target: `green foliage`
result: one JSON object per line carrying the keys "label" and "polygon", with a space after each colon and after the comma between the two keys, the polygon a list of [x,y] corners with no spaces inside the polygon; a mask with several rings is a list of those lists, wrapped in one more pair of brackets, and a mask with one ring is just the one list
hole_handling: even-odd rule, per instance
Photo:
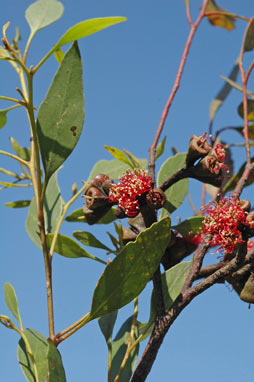
{"label": "green foliage", "polygon": [[[67,258],[89,258],[97,261],[104,264],[108,264],[106,262],[90,254],[77,243],[72,239],[64,235],[59,234],[57,238],[55,248],[55,252]],[[48,234],[47,236],[47,240],[48,246],[51,246],[54,234]]]}
{"label": "green foliage", "polygon": [[[246,166],[246,161],[240,168],[236,174],[232,176],[226,184],[223,189],[223,193],[234,190],[244,171]],[[253,171],[252,171],[248,179],[244,185],[245,188],[254,182],[254,175]],[[251,160],[252,162],[254,159],[254,157],[252,157]]]}
{"label": "green foliage", "polygon": [[254,49],[254,18],[250,18],[252,19],[250,21],[244,37],[243,45],[244,49],[244,52],[246,52],[250,51]]}
{"label": "green foliage", "polygon": [[90,316],[91,320],[92,319],[102,316],[122,307],[131,301],[143,290],[157,268],[170,238],[170,220],[167,217],[159,222],[155,223],[149,228],[139,234],[135,242],[129,242],[110,264],[109,263],[99,280],[94,292]]}
{"label": "green foliage", "polygon": [[9,109],[4,109],[6,110],[0,110],[0,129],[5,126],[5,125],[7,122],[7,113]]}
{"label": "green foliage", "polygon": [[[176,210],[182,203],[188,191],[188,179],[183,179],[175,184],[167,190],[166,189],[165,193],[167,200],[166,204],[162,210],[161,217],[167,216]],[[157,179],[157,183],[160,187],[160,184],[165,180],[171,176],[185,165],[186,153],[179,153],[174,156],[167,159],[162,165],[159,171]]]}
{"label": "green foliage", "polygon": [[166,140],[166,136],[165,136],[162,141],[161,141],[157,147],[156,151],[155,160],[157,160],[162,154],[163,156]]}
{"label": "green foliage", "polygon": [[[64,219],[69,222],[87,223],[87,221],[84,217],[83,209],[81,207],[80,209],[74,211]],[[116,217],[115,214],[115,208],[111,208],[97,223],[98,224],[108,224],[118,219]]]}
{"label": "green foliage", "polygon": [[[113,382],[115,378],[119,371],[119,369],[125,355],[130,334],[133,318],[131,315],[122,325],[112,343],[112,358],[111,373],[111,377],[110,381]],[[135,367],[139,351],[139,343],[132,351],[124,368],[120,376],[119,382],[129,381]],[[137,339],[138,335],[138,329],[135,325],[134,335],[132,341],[132,343]]]}
{"label": "green foliage", "polygon": [[124,152],[116,148],[110,146],[104,145],[104,148],[108,151],[109,151],[112,156],[118,160],[122,162],[127,164],[129,168],[134,168],[133,164],[128,158]]}
{"label": "green foliage", "polygon": [[204,218],[203,216],[196,216],[189,218],[182,222],[177,225],[171,227],[174,229],[178,231],[183,237],[187,237],[189,234],[196,235],[200,229],[201,229]]}
{"label": "green foliage", "polygon": [[[248,120],[253,122],[254,120],[254,100],[247,99],[248,116]],[[238,113],[244,120],[244,112],[243,107],[243,103],[242,101],[238,108]]]}
{"label": "green foliage", "polygon": [[[190,270],[193,263],[192,261],[187,261],[189,262],[184,262],[180,263],[169,269],[162,275],[162,287],[164,299],[165,308],[167,311],[180,293],[182,289]],[[154,293],[153,291],[151,298],[150,317],[148,323],[144,323],[139,325],[139,334],[142,334],[142,341],[146,338],[151,335],[153,329],[156,316],[156,312],[154,298]]]}
{"label": "green foliage", "polygon": [[107,17],[103,18],[97,18],[83,21],[77,24],[72,27],[63,35],[55,46],[53,51],[57,51],[61,47],[67,44],[88,36],[108,27],[113,25],[128,20],[124,17]]}
{"label": "green foliage", "polygon": [[94,235],[89,232],[81,231],[75,231],[74,233],[73,231],[73,236],[84,245],[96,248],[104,249],[105,250],[111,252],[111,249],[99,241]]}
{"label": "green foliage", "polygon": [[[32,357],[28,350],[23,339],[21,338],[18,344],[17,357],[22,371],[24,375],[29,382],[40,382],[44,382],[47,376],[48,370],[48,363],[47,359],[48,343],[46,338],[42,334],[31,328],[29,328],[24,330],[24,334],[27,341],[30,346],[32,353]],[[35,371],[34,362],[37,369],[39,379],[36,381],[36,375]]]}
{"label": "green foliage", "polygon": [[[57,181],[57,172],[51,178],[48,184],[47,189],[45,196],[44,202],[45,224],[46,233],[50,233],[55,231],[58,221],[62,213],[64,202],[61,196],[60,190]],[[28,215],[26,221],[26,229],[29,236],[32,241],[41,249],[41,244],[39,235],[38,220],[36,203],[35,198],[33,198],[28,211]]]}
{"label": "green foliage", "polygon": [[17,155],[18,156],[24,160],[29,161],[30,159],[30,149],[25,147],[21,147],[17,141],[12,137],[10,137],[10,141],[13,149]]}
{"label": "green foliage", "polygon": [[74,43],[65,55],[47,93],[46,97],[40,106],[38,113],[37,123],[38,137],[46,177],[47,181],[52,175],[63,163],[72,152],[78,141],[83,127],[84,117],[84,100],[83,89],[82,64],[80,54],[77,43]]}
{"label": "green foliage", "polygon": [[[87,181],[91,181],[94,177],[96,175],[100,173],[107,174],[110,178],[114,179],[118,179],[123,176],[123,174],[131,167],[121,161],[114,159],[116,160],[101,160],[96,163],[90,173]],[[145,169],[147,166],[147,161],[144,159],[140,159],[141,163],[142,169]]]}
{"label": "green foliage", "polygon": [[14,316],[18,321],[21,327],[22,327],[21,317],[20,315],[17,298],[16,295],[14,288],[10,283],[6,283],[4,284],[4,288],[5,300],[6,304],[11,312],[12,312]]}
{"label": "green foliage", "polygon": [[58,20],[63,14],[64,8],[61,2],[57,0],[39,0],[34,3],[30,5],[26,11],[25,16],[28,23],[30,27],[31,33],[33,35],[38,31],[48,26]]}
{"label": "green foliage", "polygon": [[52,382],[66,382],[66,378],[65,371],[63,365],[61,356],[59,351],[51,340],[52,339],[48,339],[48,354],[47,352],[48,365],[49,381]]}
{"label": "green foliage", "polygon": [[7,207],[16,208],[23,208],[29,206],[31,202],[30,200],[21,200],[12,202],[5,203],[6,208]]}
{"label": "green foliage", "polygon": [[103,335],[108,346],[111,342],[113,330],[117,317],[118,312],[117,310],[114,312],[112,312],[99,318],[98,321],[99,326]]}

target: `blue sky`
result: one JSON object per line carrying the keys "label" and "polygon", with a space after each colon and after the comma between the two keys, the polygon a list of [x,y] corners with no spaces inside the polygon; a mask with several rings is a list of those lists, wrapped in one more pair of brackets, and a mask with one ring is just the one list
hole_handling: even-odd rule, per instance
{"label": "blue sky", "polygon": [[[68,200],[71,195],[71,187],[74,182],[81,186],[98,159],[112,159],[103,146],[109,145],[130,151],[140,158],[146,158],[163,109],[173,84],[189,28],[185,14],[184,1],[148,0],[101,0],[73,1],[61,0],[66,10],[61,20],[37,34],[32,44],[28,64],[36,64],[70,26],[89,18],[111,16],[126,16],[129,21],[112,27],[80,41],[79,45],[84,64],[85,116],[84,130],[77,147],[59,174],[59,182],[64,200]],[[197,382],[253,381],[253,309],[249,309],[230,288],[224,285],[218,285],[206,292],[186,308],[172,327],[162,346],[157,360],[146,382],[173,380],[184,381],[188,378]],[[172,154],[171,147],[175,146],[180,153],[186,151],[191,134],[200,135],[208,129],[210,102],[223,84],[219,74],[227,76],[239,53],[245,26],[245,22],[237,21],[237,28],[231,32],[213,27],[204,19],[195,37],[184,73],[181,86],[166,122],[163,136],[167,135],[165,153],[158,166]],[[27,236],[24,225],[28,209],[12,210],[3,205],[8,201],[32,198],[32,190],[12,189],[0,193],[1,236],[0,299],[0,314],[9,314],[4,302],[3,293],[4,282],[11,282],[15,287],[23,320],[25,326],[34,328],[47,336],[47,314],[43,262],[40,252]],[[103,269],[103,265],[84,259],[69,260],[55,255],[53,269],[55,311],[57,332],[68,326],[89,311],[93,289]],[[58,347],[62,355],[68,381],[85,381],[94,382],[106,380],[106,345],[95,320]],[[17,334],[0,326],[1,345],[0,350],[0,379],[8,382],[24,380],[16,360],[16,348],[18,340]],[[32,1],[9,0],[2,8],[0,19],[1,25],[11,20],[9,36],[14,35],[16,26],[20,26],[23,47],[30,31],[23,14]],[[28,127],[24,111],[16,110],[9,114],[8,123],[1,131],[1,149],[12,150],[8,138],[12,136],[23,146],[29,146]],[[214,126],[215,130],[225,126],[237,126],[243,123],[235,110],[241,101],[241,94],[234,90],[216,117]],[[38,74],[35,84],[35,103],[38,107],[45,95],[58,65],[52,56]],[[15,97],[18,80],[9,64],[1,61],[0,78],[1,88],[0,94]],[[253,0],[247,0],[243,2],[220,0],[219,5],[233,12],[251,17],[254,13]],[[113,232],[113,228],[108,226],[97,229],[76,224],[65,223],[61,232],[70,235],[75,230],[89,230],[97,233],[99,238],[108,243],[104,230]],[[151,284],[141,295],[139,319],[143,321],[148,319]],[[189,188],[195,204],[199,208],[201,193],[201,185],[194,181]],[[185,218],[190,217],[191,211],[187,201],[171,218],[174,224],[178,217]],[[12,160],[0,156],[0,166],[15,171],[18,167]],[[245,159],[243,149],[233,148],[237,169]],[[116,329],[131,313],[132,306],[127,306],[119,315]],[[232,143],[241,141],[240,136],[226,132],[222,137]],[[197,15],[200,2],[191,1],[193,15]],[[253,58],[253,52],[245,56],[247,65]],[[252,185],[244,193],[244,197],[251,197]],[[80,208],[83,202],[80,198],[72,208]],[[216,260],[216,255],[209,255],[208,263]],[[89,251],[104,258],[104,253],[91,250]],[[7,102],[1,101],[0,110],[8,106]],[[254,82],[250,80],[249,88],[253,89]],[[7,181],[3,174],[0,179]]]}

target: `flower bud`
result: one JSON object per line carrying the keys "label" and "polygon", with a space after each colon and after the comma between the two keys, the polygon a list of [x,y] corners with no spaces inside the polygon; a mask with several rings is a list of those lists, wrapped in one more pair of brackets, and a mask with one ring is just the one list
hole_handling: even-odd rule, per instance
{"label": "flower bud", "polygon": [[163,207],[165,203],[166,199],[165,193],[160,189],[151,189],[146,195],[146,201],[149,206],[154,209],[157,210]]}
{"label": "flower bud", "polygon": [[195,135],[192,135],[190,139],[187,156],[186,159],[186,163],[187,167],[189,167],[193,166],[195,162],[199,159],[204,157],[211,151],[212,147],[208,144],[207,139],[206,133],[203,134],[203,135],[199,137]]}
{"label": "flower bud", "polygon": [[85,195],[86,199],[86,204],[89,209],[95,209],[99,207],[104,206],[108,204],[108,197],[97,188],[95,187],[91,187],[86,191]]}
{"label": "flower bud", "polygon": [[94,187],[98,188],[99,190],[103,192],[107,195],[109,194],[110,187],[113,183],[113,180],[108,176],[104,174],[97,174],[93,179],[91,182],[91,186]]}

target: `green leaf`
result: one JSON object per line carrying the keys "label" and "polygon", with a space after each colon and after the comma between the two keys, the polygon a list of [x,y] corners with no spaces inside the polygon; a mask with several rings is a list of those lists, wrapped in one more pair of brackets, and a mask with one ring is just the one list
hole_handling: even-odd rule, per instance
{"label": "green leaf", "polygon": [[[252,124],[248,126],[248,134],[250,139],[254,140],[254,124]],[[234,130],[238,132],[243,136],[244,127],[242,125],[241,127],[237,127],[233,128]]]}
{"label": "green leaf", "polygon": [[99,326],[107,344],[109,344],[111,341],[113,330],[116,320],[118,311],[117,310],[114,312],[112,312],[104,316],[99,318],[98,321]]}
{"label": "green leaf", "polygon": [[47,180],[58,169],[71,153],[76,145],[81,134],[84,120],[84,99],[83,90],[82,63],[77,43],[74,43],[65,55],[63,60],[52,82],[46,97],[39,108],[37,122],[38,136],[45,173]]}
{"label": "green leaf", "polygon": [[156,150],[155,160],[156,160],[164,153],[164,149],[166,141],[166,135],[161,142],[159,144]]}
{"label": "green leaf", "polygon": [[[45,225],[46,233],[51,233],[55,231],[58,221],[62,213],[64,202],[61,196],[60,190],[57,181],[57,172],[51,178],[48,184],[46,191],[44,203]],[[33,198],[30,204],[26,221],[26,229],[28,234],[30,238],[34,243],[36,245],[41,249],[41,244],[39,236],[38,220],[37,213],[35,198]]]}
{"label": "green leaf", "polygon": [[170,227],[173,229],[177,230],[183,237],[187,237],[191,232],[192,235],[196,235],[200,229],[201,229],[204,218],[203,216],[195,216],[190,218],[189,218],[177,225]]}
{"label": "green leaf", "polygon": [[13,286],[9,283],[5,283],[4,285],[4,289],[5,299],[6,304],[11,312],[12,312],[14,316],[18,321],[21,327],[22,327],[21,319],[19,309],[18,307],[18,303],[15,291]]}
{"label": "green leaf", "polygon": [[[210,104],[210,110],[209,114],[210,118],[210,124],[212,124],[215,116],[218,110],[229,95],[233,85],[230,83],[224,83],[222,87]],[[229,75],[229,81],[233,81],[232,82],[236,81],[239,70],[239,65],[238,60],[234,65]]]}
{"label": "green leaf", "polygon": [[62,3],[56,0],[39,0],[29,6],[26,11],[25,14],[26,19],[30,27],[31,33],[34,35],[38,31],[53,23],[58,20],[62,16],[64,9]]}
{"label": "green leaf", "polygon": [[[229,30],[235,29],[235,19],[234,15],[229,15],[224,13],[229,13],[217,5],[215,1],[213,0],[209,0],[205,10],[206,13],[216,13],[218,14],[214,15],[207,16],[209,22],[213,25],[219,27],[225,28],[225,29],[231,31]],[[222,12],[219,15],[218,12]]]}
{"label": "green leaf", "polygon": [[[62,256],[69,258],[89,258],[93,260],[95,260],[106,265],[107,263],[104,261],[90,254],[77,243],[72,239],[64,235],[59,234],[57,238],[55,248],[55,252],[61,255]],[[47,237],[47,243],[50,248],[53,238],[53,234],[48,234]]]}
{"label": "green leaf", "polygon": [[46,338],[42,334],[31,328],[29,328],[24,330],[24,334],[30,346],[35,362],[38,371],[39,381],[36,381],[34,371],[32,365],[31,358],[27,351],[24,341],[21,338],[18,345],[17,355],[19,364],[24,375],[29,382],[43,382],[46,380],[48,371],[47,353],[48,349],[48,343]]}
{"label": "green leaf", "polygon": [[6,110],[0,110],[0,129],[5,126],[5,125],[7,122],[7,113],[9,109],[4,109]]}
{"label": "green leaf", "polygon": [[254,18],[252,18],[249,22],[246,31],[243,42],[244,48],[244,52],[246,52],[250,51],[254,49]]}
{"label": "green leaf", "polygon": [[90,316],[91,320],[92,319],[102,316],[118,309],[132,301],[143,290],[157,268],[170,238],[170,219],[167,218],[155,223],[149,228],[139,234],[135,242],[129,242],[111,263],[108,264],[100,278],[94,292]]}
{"label": "green leaf", "polygon": [[29,161],[30,159],[30,149],[25,147],[21,147],[17,141],[12,137],[10,137],[10,141],[13,149],[17,155],[18,156],[24,160]]}
{"label": "green leaf", "polygon": [[55,51],[64,45],[82,38],[95,33],[101,30],[113,25],[128,20],[124,17],[106,17],[104,18],[98,18],[86,20],[79,23],[70,28],[67,32],[63,35],[55,46]]}
{"label": "green leaf", "polygon": [[[114,340],[112,344],[112,358],[111,373],[111,377],[110,381],[113,382],[115,378],[119,371],[120,366],[122,362],[127,349],[127,342],[129,339],[133,318],[131,315],[124,323],[121,327]],[[138,355],[139,349],[139,343],[133,350],[130,355],[126,363],[125,367],[120,376],[119,382],[124,382],[129,381],[134,370],[136,363]],[[134,335],[133,338],[133,342],[138,338],[138,332],[137,327],[135,327]]]}
{"label": "green leaf", "polygon": [[31,202],[30,200],[21,200],[12,202],[5,203],[6,208],[7,207],[16,208],[23,208],[29,206]]}
{"label": "green leaf", "polygon": [[[248,120],[253,122],[254,120],[254,100],[247,99],[248,113]],[[244,119],[243,103],[242,101],[238,108],[238,113],[240,116],[240,117]]]}
{"label": "green leaf", "polygon": [[[220,77],[225,81],[232,87],[241,92],[243,92],[243,87],[238,84],[235,82],[231,80],[231,79],[221,75]],[[246,91],[247,95],[251,98],[254,99],[254,95],[251,91],[247,90]]]}
{"label": "green leaf", "polygon": [[134,168],[132,163],[124,153],[120,150],[116,148],[110,146],[104,145],[104,147],[113,157],[122,162],[127,164],[129,167]]}
{"label": "green leaf", "polygon": [[60,65],[63,60],[64,56],[64,52],[60,49],[58,49],[58,50],[54,52],[54,55],[58,63],[59,63]]}
{"label": "green leaf", "polygon": [[62,361],[61,355],[60,353],[54,344],[51,339],[48,339],[48,352],[47,357],[48,361],[49,381],[52,382],[66,382],[66,377],[65,372]]}
{"label": "green leaf", "polygon": [[[118,179],[123,176],[127,169],[131,167],[126,164],[118,160],[99,160],[94,166],[89,175],[88,180],[89,181],[90,181],[98,174],[102,173],[107,175],[111,178],[114,179]],[[145,169],[147,166],[147,161],[144,159],[140,159],[142,165],[142,169]]]}
{"label": "green leaf", "polygon": [[[78,219],[81,217],[83,218],[84,216],[83,210],[81,207],[80,209],[73,211],[70,215],[65,218],[66,221],[71,222],[87,223],[87,220],[85,219]],[[118,219],[117,218],[115,215],[115,208],[111,208],[106,215],[105,215],[95,224],[108,224]]]}
{"label": "green leaf", "polygon": [[[186,262],[182,262],[169,269],[164,273],[162,275],[162,287],[164,299],[165,308],[167,311],[180,293],[182,289],[191,268],[193,263],[192,259],[191,261]],[[151,300],[150,317],[148,323],[142,324],[140,326],[139,334],[143,334],[142,340],[146,339],[151,334],[153,329],[156,316],[156,312],[154,298],[154,292],[152,292]]]}
{"label": "green leaf", "polygon": [[[230,191],[234,190],[245,169],[246,165],[246,162],[245,162],[234,176],[232,176],[228,182],[226,184],[223,189],[223,194],[229,191]],[[245,188],[254,182],[254,175],[253,171],[252,171],[247,181],[244,185]],[[252,157],[251,160],[252,163],[254,161],[254,157]]]}
{"label": "green leaf", "polygon": [[132,167],[135,168],[142,169],[142,160],[141,160],[137,158],[131,153],[125,149],[122,151],[124,151],[130,160],[132,164]]}
{"label": "green leaf", "polygon": [[73,231],[73,236],[84,245],[97,248],[103,249],[111,252],[111,249],[99,241],[94,235],[89,232],[81,231],[75,231],[74,233]]}
{"label": "green leaf", "polygon": [[[165,192],[167,200],[166,207],[162,209],[162,212],[161,216],[163,217],[169,213],[171,214],[174,211],[181,205],[188,191],[188,179],[183,179],[172,186],[167,190]],[[185,165],[186,153],[179,153],[174,156],[166,160],[162,165],[159,171],[157,180],[158,186],[165,180],[171,176]]]}

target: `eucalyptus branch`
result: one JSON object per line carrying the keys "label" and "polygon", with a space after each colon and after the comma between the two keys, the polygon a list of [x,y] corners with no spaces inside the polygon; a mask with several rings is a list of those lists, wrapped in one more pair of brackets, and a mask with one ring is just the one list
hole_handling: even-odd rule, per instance
{"label": "eucalyptus branch", "polygon": [[84,184],[82,188],[64,205],[63,210],[61,216],[58,221],[54,234],[51,245],[50,249],[49,254],[50,259],[52,259],[57,238],[60,231],[61,226],[64,220],[66,214],[68,210],[71,205],[85,190],[87,186],[87,184]]}
{"label": "eucalyptus branch", "polygon": [[246,242],[238,247],[236,256],[227,264],[193,287],[180,294],[169,309],[164,317],[160,320],[157,319],[155,323],[155,327],[140,361],[134,373],[131,382],[144,382],[151,369],[163,340],[168,330],[175,320],[186,306],[197,296],[219,281],[225,279],[225,277],[237,270],[241,264],[246,253]]}
{"label": "eucalyptus branch", "polygon": [[0,149],[0,154],[4,155],[16,160],[17,161],[21,164],[25,165],[25,166],[29,167],[29,162],[28,162],[17,156],[8,152],[1,150]]}
{"label": "eucalyptus branch", "polygon": [[205,0],[201,8],[199,15],[194,24],[192,22],[189,34],[187,39],[176,77],[173,87],[162,114],[153,142],[149,149],[149,174],[152,178],[154,180],[155,153],[156,148],[164,126],[168,113],[180,84],[181,79],[185,65],[189,52],[195,33],[197,29],[205,14],[205,10],[209,0]]}
{"label": "eucalyptus branch", "polygon": [[114,380],[114,382],[118,382],[126,364],[133,349],[131,346],[134,337],[137,320],[138,310],[138,298],[137,296],[134,300],[134,313],[133,315],[131,328],[129,336],[128,341],[126,352],[124,356],[117,375]]}
{"label": "eucalyptus branch", "polygon": [[89,315],[90,317],[90,312],[89,312],[86,314],[73,324],[67,328],[55,335],[54,340],[55,345],[57,346],[63,341],[70,337],[73,334],[83,327],[84,325],[90,321]]}
{"label": "eucalyptus branch", "polygon": [[15,98],[4,96],[0,96],[0,99],[5,100],[16,103],[23,106],[26,106],[25,102]]}

